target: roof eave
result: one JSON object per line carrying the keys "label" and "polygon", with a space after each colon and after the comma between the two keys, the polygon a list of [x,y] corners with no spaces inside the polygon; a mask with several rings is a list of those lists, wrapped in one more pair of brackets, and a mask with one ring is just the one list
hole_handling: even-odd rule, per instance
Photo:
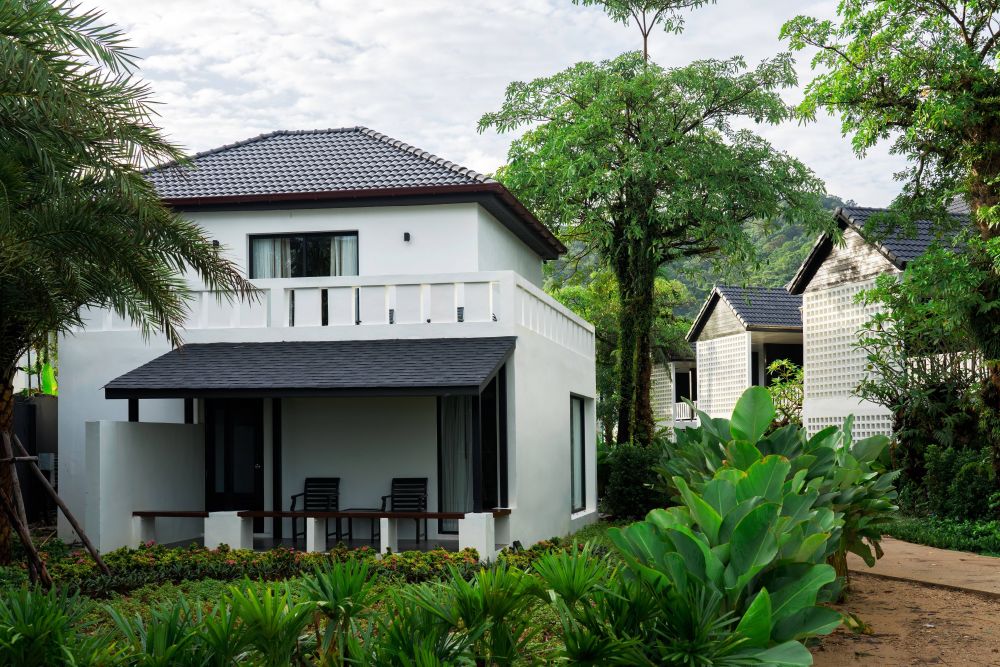
{"label": "roof eave", "polygon": [[195,210],[207,207],[236,207],[276,203],[311,202],[318,204],[325,202],[343,202],[379,199],[450,196],[468,194],[488,195],[496,198],[520,222],[529,230],[538,242],[535,249],[543,259],[555,259],[566,252],[566,248],[545,225],[538,220],[508,189],[498,182],[486,182],[459,185],[418,186],[414,187],[258,194],[191,197],[163,197],[162,201],[170,207],[181,210]]}

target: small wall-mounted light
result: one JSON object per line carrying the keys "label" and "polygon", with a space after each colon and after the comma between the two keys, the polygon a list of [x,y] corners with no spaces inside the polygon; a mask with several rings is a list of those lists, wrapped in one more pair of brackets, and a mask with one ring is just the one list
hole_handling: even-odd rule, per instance
{"label": "small wall-mounted light", "polygon": [[411,236],[409,232],[404,232],[403,238],[404,242],[410,242],[411,240]]}

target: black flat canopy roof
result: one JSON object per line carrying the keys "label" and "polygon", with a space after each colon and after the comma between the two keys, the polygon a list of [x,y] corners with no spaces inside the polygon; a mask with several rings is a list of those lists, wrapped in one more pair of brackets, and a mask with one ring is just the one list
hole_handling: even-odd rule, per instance
{"label": "black flat canopy roof", "polygon": [[517,337],[499,337],[325,341],[263,342],[188,344],[167,353],[109,382],[104,388],[106,399],[165,398],[208,398],[322,396],[387,396],[461,394],[475,395],[482,391],[513,351]]}

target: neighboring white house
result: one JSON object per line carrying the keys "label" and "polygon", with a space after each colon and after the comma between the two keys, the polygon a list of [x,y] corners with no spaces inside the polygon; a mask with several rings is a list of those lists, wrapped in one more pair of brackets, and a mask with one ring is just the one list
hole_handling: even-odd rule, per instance
{"label": "neighboring white house", "polygon": [[686,349],[676,352],[664,361],[654,361],[652,371],[651,405],[658,428],[669,427],[675,429],[697,425],[697,417],[686,401],[697,401],[696,389],[697,375],[693,349],[685,344]]}
{"label": "neighboring white house", "polygon": [[[196,155],[190,167],[164,166],[147,174],[165,201],[199,225],[261,290],[257,303],[231,305],[192,280],[194,299],[183,347],[174,351],[162,337],[145,341],[131,324],[106,311],[90,312],[84,328],[60,340],[60,492],[103,552],[154,535],[162,543],[197,537],[246,545],[251,523],[257,536],[289,537],[289,519],[236,517],[235,510],[286,510],[307,477],[340,477],[340,508],[378,508],[393,478],[427,478],[427,510],[466,513],[467,518],[429,521],[429,541],[496,546],[566,534],[596,519],[594,328],[541,290],[542,264],[566,248],[498,182],[373,131],[361,127],[318,131],[276,132]],[[165,514],[208,511],[209,517],[132,518],[135,511]],[[381,519],[383,545],[395,543],[395,519]],[[317,549],[321,521],[310,519],[308,543]],[[399,521],[398,536],[413,537],[414,521]],[[356,532],[367,535],[367,522],[355,521]]]}
{"label": "neighboring white house", "polygon": [[[865,306],[856,302],[856,294],[872,286],[876,277],[885,274],[900,274],[908,263],[923,253],[935,240],[932,222],[916,221],[912,235],[894,234],[882,235],[879,241],[868,241],[865,236],[865,227],[870,217],[884,209],[857,207],[843,207],[836,210],[835,219],[843,235],[843,244],[835,244],[829,234],[821,236],[789,285],[789,291],[802,297],[805,372],[804,381],[803,423],[811,433],[828,426],[841,424],[848,415],[854,414],[854,435],[859,438],[877,434],[892,435],[893,419],[888,409],[856,397],[854,391],[864,376],[866,354],[856,348],[858,332],[877,310],[876,306]],[[961,216],[963,212],[957,208],[952,213]]]}
{"label": "neighboring white house", "polygon": [[768,382],[767,368],[775,360],[786,359],[802,365],[802,323],[800,313],[801,297],[792,295],[782,288],[716,286],[707,298],[687,335],[687,340],[696,348],[697,408],[712,417],[729,418],[738,399],[749,386],[766,386]]}

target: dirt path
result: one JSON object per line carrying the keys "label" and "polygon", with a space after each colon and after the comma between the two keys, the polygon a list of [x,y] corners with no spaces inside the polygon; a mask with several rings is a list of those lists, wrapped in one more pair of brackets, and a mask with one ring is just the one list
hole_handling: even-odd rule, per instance
{"label": "dirt path", "polygon": [[1000,665],[1000,600],[975,594],[855,573],[852,577],[852,591],[846,604],[838,606],[839,610],[852,613],[869,627],[871,634],[857,634],[842,628],[823,640],[822,645],[812,648],[817,667],[838,667],[847,665],[892,666],[917,665]]}

